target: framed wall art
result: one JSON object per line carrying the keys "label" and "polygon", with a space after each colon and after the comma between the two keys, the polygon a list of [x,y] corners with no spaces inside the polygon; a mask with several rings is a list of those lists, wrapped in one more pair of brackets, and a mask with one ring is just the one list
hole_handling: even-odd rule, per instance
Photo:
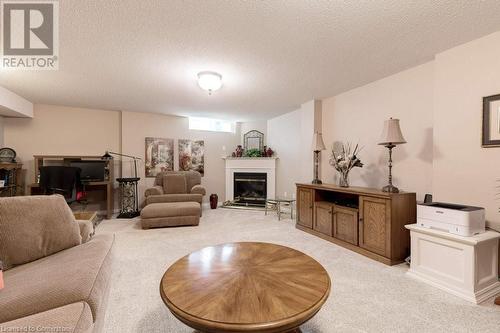
{"label": "framed wall art", "polygon": [[159,173],[163,171],[173,171],[174,163],[174,139],[146,137],[145,140],[145,173],[146,177],[155,177]]}
{"label": "framed wall art", "polygon": [[179,139],[178,142],[179,166],[179,171],[187,171],[192,170],[200,172],[201,175],[204,176],[204,140],[193,140]]}
{"label": "framed wall art", "polygon": [[490,96],[483,98],[483,111],[482,134],[482,147],[500,147],[500,94],[496,95]]}

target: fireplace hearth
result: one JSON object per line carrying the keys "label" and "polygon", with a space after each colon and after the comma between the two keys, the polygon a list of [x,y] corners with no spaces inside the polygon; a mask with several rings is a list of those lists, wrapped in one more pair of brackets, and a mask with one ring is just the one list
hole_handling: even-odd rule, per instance
{"label": "fireplace hearth", "polygon": [[249,172],[235,172],[233,186],[234,199],[231,205],[253,207],[264,207],[267,196],[267,173]]}

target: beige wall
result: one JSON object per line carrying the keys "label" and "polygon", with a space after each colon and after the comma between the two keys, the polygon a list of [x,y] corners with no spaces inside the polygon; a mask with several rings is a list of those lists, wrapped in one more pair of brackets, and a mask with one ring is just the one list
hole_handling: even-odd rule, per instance
{"label": "beige wall", "polygon": [[334,142],[344,142],[359,143],[363,149],[359,155],[364,164],[364,168],[354,168],[350,174],[350,185],[380,188],[387,183],[388,170],[387,166],[388,152],[385,147],[377,145],[383,128],[383,122],[390,117],[399,118],[403,134],[408,143],[397,147],[393,151],[393,180],[395,185],[406,191],[416,191],[420,200],[424,194],[432,192],[432,155],[433,73],[434,63],[430,62],[336,96],[323,100],[322,129],[327,150],[322,152],[322,171],[323,181],[329,183],[338,182],[338,174],[328,163]]}
{"label": "beige wall", "polygon": [[[122,153],[139,156],[144,160],[145,150],[145,137],[155,137],[179,139],[205,140],[205,175],[202,179],[202,184],[207,188],[207,195],[204,200],[208,200],[208,194],[214,193],[218,194],[220,202],[225,199],[225,164],[222,158],[227,152],[223,152],[223,146],[226,146],[228,151],[234,149],[240,142],[240,130],[238,125],[235,133],[226,133],[202,131],[193,131],[188,129],[188,118],[139,112],[124,112],[122,114]],[[154,178],[145,178],[144,163],[139,163],[139,176],[141,179],[139,186],[139,192],[141,201],[145,188],[153,185]],[[131,162],[124,159],[123,176],[127,177],[132,175]],[[175,161],[174,165],[176,170],[178,169],[178,157],[177,140],[174,144],[175,156]]]}
{"label": "beige wall", "polygon": [[500,176],[500,148],[481,148],[482,97],[500,93],[500,32],[493,34],[438,54],[435,61],[435,86],[434,145],[435,143],[433,181],[435,198],[439,200],[476,205],[486,207],[486,216],[490,226],[500,230],[500,216],[498,212],[500,205],[500,188],[498,188]]}
{"label": "beige wall", "polygon": [[300,182],[310,182],[313,178],[313,163],[312,140],[315,129],[318,130],[315,126],[319,126],[321,117],[321,102],[312,100],[303,104],[296,110],[275,118],[269,119],[267,125],[268,141],[268,145],[275,151],[278,158],[277,163],[276,178],[276,195],[291,197],[295,195],[295,183]]}
{"label": "beige wall", "polygon": [[276,153],[277,158],[276,173],[276,196],[285,196],[285,191],[288,196],[295,194],[295,183],[301,179],[300,170],[300,144],[301,138],[298,134],[301,130],[300,124],[301,116],[301,110],[299,109],[292,112],[273,118],[268,121],[268,144]]}
{"label": "beige wall", "polygon": [[[188,130],[188,118],[145,113],[98,110],[46,105],[35,105],[35,111],[34,118],[5,118],[5,145],[12,147],[17,151],[19,160],[23,162],[27,171],[27,184],[34,181],[34,166],[33,155],[102,155],[107,150],[138,156],[144,159],[145,147],[145,137],[161,137],[179,139],[196,139],[205,141],[205,175],[201,181],[207,188],[208,194],[217,193],[222,200],[225,196],[225,166],[222,158],[225,154],[222,147],[226,146],[230,152],[240,141],[240,131],[238,125],[236,133],[223,133]],[[139,191],[141,201],[145,187],[153,185],[153,178],[145,178],[144,164],[140,161],[138,173],[140,178]],[[132,176],[132,161],[123,157],[123,177]],[[119,177],[121,163],[120,159],[115,157],[115,175]],[[175,165],[177,169],[178,159],[176,154]]]}
{"label": "beige wall", "polygon": [[120,112],[47,105],[34,105],[34,118],[4,118],[5,145],[16,150],[19,159],[27,170],[27,183],[34,183],[34,166],[33,155],[102,155],[107,150],[120,150]]}

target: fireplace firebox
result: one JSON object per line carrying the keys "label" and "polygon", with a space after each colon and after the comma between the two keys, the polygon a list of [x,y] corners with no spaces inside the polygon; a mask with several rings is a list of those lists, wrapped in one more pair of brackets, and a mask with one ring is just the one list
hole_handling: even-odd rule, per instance
{"label": "fireplace firebox", "polygon": [[264,207],[267,196],[267,173],[258,173],[234,172],[234,200],[233,205],[250,206]]}

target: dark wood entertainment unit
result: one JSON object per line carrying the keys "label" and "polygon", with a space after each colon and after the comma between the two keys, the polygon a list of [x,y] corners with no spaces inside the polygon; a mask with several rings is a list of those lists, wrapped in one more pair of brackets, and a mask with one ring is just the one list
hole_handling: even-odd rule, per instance
{"label": "dark wood entertainment unit", "polygon": [[329,184],[297,184],[297,228],[391,266],[403,262],[410,252],[410,238],[409,231],[403,225],[416,223],[416,193],[388,193],[376,189],[357,187],[344,188]]}

